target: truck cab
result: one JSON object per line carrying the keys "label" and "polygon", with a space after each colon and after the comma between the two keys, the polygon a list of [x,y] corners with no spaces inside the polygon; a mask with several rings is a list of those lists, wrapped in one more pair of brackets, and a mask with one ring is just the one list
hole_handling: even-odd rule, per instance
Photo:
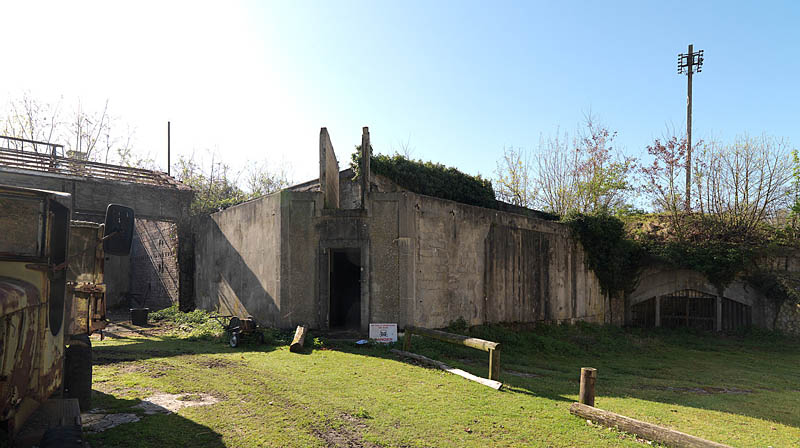
{"label": "truck cab", "polygon": [[58,396],[77,398],[82,410],[88,410],[91,393],[91,346],[89,335],[105,327],[105,285],[103,279],[103,265],[105,254],[128,255],[133,231],[133,209],[117,205],[109,205],[104,224],[71,221],[71,195],[64,193],[0,185],[0,439],[15,440],[27,420],[51,397]]}

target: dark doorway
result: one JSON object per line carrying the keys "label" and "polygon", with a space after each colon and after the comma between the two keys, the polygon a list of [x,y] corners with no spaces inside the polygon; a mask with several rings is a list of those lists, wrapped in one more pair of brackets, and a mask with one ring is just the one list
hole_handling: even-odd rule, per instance
{"label": "dark doorway", "polygon": [[335,249],[331,250],[330,279],[330,328],[360,329],[361,317],[361,274],[360,249]]}

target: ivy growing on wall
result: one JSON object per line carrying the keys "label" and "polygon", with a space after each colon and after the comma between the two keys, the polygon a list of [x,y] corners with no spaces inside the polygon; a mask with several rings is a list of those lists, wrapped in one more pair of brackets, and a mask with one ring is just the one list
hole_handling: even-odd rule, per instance
{"label": "ivy growing on wall", "polygon": [[598,278],[603,293],[612,295],[619,293],[632,291],[636,284],[638,272],[645,254],[641,245],[627,236],[624,223],[619,219],[609,214],[602,213],[593,215],[579,214],[570,214],[562,220],[570,226],[573,234],[582,244],[584,248],[588,265]]}
{"label": "ivy growing on wall", "polygon": [[704,275],[717,288],[723,289],[738,277],[748,282],[778,304],[788,299],[796,303],[800,302],[800,296],[787,279],[763,266],[758,262],[787,248],[786,244],[778,244],[766,238],[760,241],[732,241],[715,234],[699,225],[694,228],[694,237],[690,239],[679,239],[671,235],[665,235],[664,229],[660,228],[661,234],[633,232],[619,218],[606,214],[585,215],[574,214],[566,217],[563,221],[570,225],[574,235],[582,244],[586,253],[587,263],[597,276],[604,293],[613,294],[630,291],[635,287],[640,269],[650,263],[665,263],[674,267],[696,271]]}

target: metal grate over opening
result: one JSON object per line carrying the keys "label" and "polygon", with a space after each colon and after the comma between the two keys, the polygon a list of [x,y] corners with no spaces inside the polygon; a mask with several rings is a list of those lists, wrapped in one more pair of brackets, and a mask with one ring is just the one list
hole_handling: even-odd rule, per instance
{"label": "metal grate over opening", "polygon": [[[632,306],[630,323],[634,326],[646,328],[658,327],[673,328],[691,328],[710,331],[717,329],[717,296],[692,289],[685,289],[658,297],[654,297]],[[752,307],[723,297],[721,301],[721,326],[718,330],[733,331],[749,327],[752,323]]]}

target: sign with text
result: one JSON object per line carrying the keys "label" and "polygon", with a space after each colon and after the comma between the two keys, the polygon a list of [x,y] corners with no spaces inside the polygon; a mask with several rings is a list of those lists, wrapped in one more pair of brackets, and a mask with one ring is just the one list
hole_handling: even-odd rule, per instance
{"label": "sign with text", "polygon": [[371,323],[369,326],[369,338],[377,342],[386,343],[397,342],[397,323]]}

